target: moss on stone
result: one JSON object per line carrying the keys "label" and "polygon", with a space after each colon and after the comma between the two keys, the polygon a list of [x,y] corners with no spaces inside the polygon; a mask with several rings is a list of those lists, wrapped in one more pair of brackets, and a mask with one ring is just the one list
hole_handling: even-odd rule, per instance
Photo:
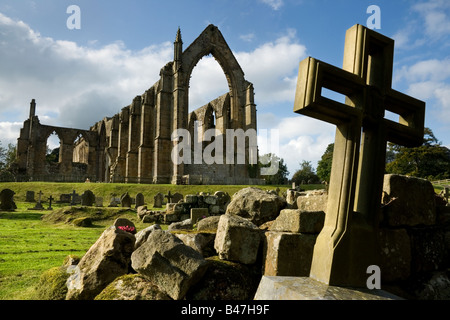
{"label": "moss on stone", "polygon": [[36,288],[36,300],[64,300],[67,293],[67,289],[66,282],[68,275],[65,267],[55,267],[43,272],[41,276],[38,284]]}
{"label": "moss on stone", "polygon": [[72,224],[75,226],[82,227],[88,227],[92,226],[92,219],[88,217],[83,217],[72,220]]}
{"label": "moss on stone", "polygon": [[160,291],[158,287],[149,281],[145,276],[138,274],[127,274],[117,278],[104,289],[100,294],[95,297],[95,300],[170,300],[170,297]]}

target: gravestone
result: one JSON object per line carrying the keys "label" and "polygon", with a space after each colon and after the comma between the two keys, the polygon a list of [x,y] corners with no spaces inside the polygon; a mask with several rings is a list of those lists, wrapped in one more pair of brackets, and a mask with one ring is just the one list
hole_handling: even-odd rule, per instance
{"label": "gravestone", "polygon": [[128,193],[128,192],[122,195],[120,201],[121,199],[121,206],[124,207],[131,208],[132,200]]}
{"label": "gravestone", "polygon": [[[336,132],[325,224],[317,239],[314,251],[310,277],[330,285],[362,287],[366,285],[367,269],[370,265],[379,265],[377,232],[385,164],[386,141],[410,147],[419,146],[423,140],[425,103],[391,89],[394,48],[393,40],[360,25],[355,25],[346,32],[343,70],[310,57],[300,63],[296,93],[294,111],[336,125]],[[347,96],[345,104],[332,100],[321,95],[323,87]],[[385,110],[399,114],[399,123],[384,118]]]}
{"label": "gravestone", "polygon": [[39,191],[38,196],[38,200],[36,204],[33,208],[29,208],[29,210],[44,210],[44,209],[42,205],[42,195],[43,195],[42,191]]}
{"label": "gravestone", "polygon": [[93,206],[95,202],[95,196],[93,192],[89,190],[87,190],[82,194],[81,199],[81,205],[84,206]]}
{"label": "gravestone", "polygon": [[154,202],[153,207],[156,208],[162,208],[164,200],[164,195],[161,193],[157,193],[154,197]]}
{"label": "gravestone", "polygon": [[77,194],[75,190],[74,189],[71,195],[71,200],[70,204],[73,206],[81,203],[81,199],[79,195]]}
{"label": "gravestone", "polygon": [[121,202],[119,197],[118,197],[114,194],[112,194],[111,197],[109,205],[109,207],[117,207]]}
{"label": "gravestone", "polygon": [[145,204],[144,201],[144,195],[142,193],[138,193],[136,196],[135,201],[135,208],[139,208],[137,207],[142,206]]}
{"label": "gravestone", "polygon": [[166,198],[167,198],[167,203],[172,203],[172,197],[173,197],[170,191],[169,191],[167,195],[163,196]]}
{"label": "gravestone", "polygon": [[174,193],[172,196],[172,201],[173,203],[177,203],[185,198],[184,197],[182,194],[181,194],[177,192],[178,193]]}
{"label": "gravestone", "polygon": [[49,208],[48,206],[47,210],[53,210],[52,205],[52,203],[54,199],[50,194],[50,197],[48,198],[49,202]]}
{"label": "gravestone", "polygon": [[18,208],[17,207],[14,201],[14,196],[15,192],[10,189],[3,189],[0,193],[0,210],[3,211],[13,211]]}
{"label": "gravestone", "polygon": [[103,207],[103,197],[96,197],[95,199],[95,203],[96,207]]}
{"label": "gravestone", "polygon": [[24,201],[29,202],[35,202],[35,192],[33,191],[27,191],[26,194],[26,200]]}
{"label": "gravestone", "polygon": [[71,201],[71,194],[61,194],[60,196],[59,203],[70,203]]}

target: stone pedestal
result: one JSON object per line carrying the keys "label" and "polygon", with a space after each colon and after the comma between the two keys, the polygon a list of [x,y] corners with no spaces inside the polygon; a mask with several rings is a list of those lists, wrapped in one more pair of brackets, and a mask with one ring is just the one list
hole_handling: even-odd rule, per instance
{"label": "stone pedestal", "polygon": [[372,290],[366,289],[331,286],[307,277],[279,277],[263,276],[253,300],[404,300],[399,297],[382,290]]}

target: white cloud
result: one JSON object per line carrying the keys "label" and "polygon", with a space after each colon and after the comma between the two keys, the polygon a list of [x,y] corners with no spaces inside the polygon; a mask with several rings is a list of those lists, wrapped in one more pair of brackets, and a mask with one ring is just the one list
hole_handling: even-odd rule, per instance
{"label": "white cloud", "polygon": [[430,38],[435,39],[450,34],[450,16],[449,18],[450,2],[447,0],[430,0],[430,1],[417,4],[413,6],[413,10],[419,13],[424,20],[425,32]]}
{"label": "white cloud", "polygon": [[301,60],[306,57],[306,47],[296,41],[296,36],[295,31],[290,29],[286,35],[282,36],[275,41],[266,43],[251,52],[237,52],[236,55],[238,61],[245,72],[247,80],[253,83],[255,88],[255,99],[257,104],[262,101],[267,104],[290,101],[294,101],[298,69],[298,66]]}
{"label": "white cloud", "polygon": [[427,114],[431,115],[443,123],[450,123],[450,86],[449,82],[450,78],[450,59],[447,58],[442,60],[434,59],[420,61],[410,66],[404,66],[398,73],[398,77],[397,81],[405,81],[408,87],[405,93],[427,102]]}
{"label": "white cloud", "polygon": [[[283,158],[287,166],[291,177],[300,167],[299,163],[304,160],[309,161],[315,167],[329,144],[334,142],[335,132],[336,129],[334,125],[308,117],[299,115],[290,117],[281,118],[269,113],[258,114],[258,129],[267,129],[266,136],[260,133],[261,138],[258,143],[260,155],[268,153],[274,153]],[[276,130],[279,140],[279,144],[274,149],[271,144],[275,134],[270,130]],[[263,140],[267,137],[267,141]]]}
{"label": "white cloud", "polygon": [[255,34],[253,33],[248,33],[250,34],[246,34],[240,35],[240,37],[239,38],[244,41],[247,42],[252,42],[255,38]]}
{"label": "white cloud", "polygon": [[[28,106],[32,98],[36,98],[38,116],[48,124],[86,129],[106,116],[111,116],[130,103],[136,95],[141,94],[158,80],[160,68],[172,59],[173,51],[171,42],[162,43],[158,46],[150,46],[135,52],[126,49],[123,43],[118,42],[96,49],[80,46],[73,42],[57,40],[42,36],[22,21],[15,21],[0,13],[0,88],[0,114],[4,122],[6,117],[10,122],[23,121],[28,115]],[[3,128],[0,140],[5,139],[7,128]],[[19,131],[15,131],[16,139]],[[7,130],[14,130],[13,126]]]}
{"label": "white cloud", "polygon": [[277,10],[284,4],[283,1],[284,0],[261,0],[259,1],[270,6],[273,10]]}

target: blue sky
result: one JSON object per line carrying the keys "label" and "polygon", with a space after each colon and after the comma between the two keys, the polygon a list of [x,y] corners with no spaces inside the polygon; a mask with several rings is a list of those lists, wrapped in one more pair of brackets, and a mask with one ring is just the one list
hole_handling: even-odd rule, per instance
{"label": "blue sky", "polygon": [[[334,126],[293,113],[293,105],[299,61],[311,56],[337,66],[342,67],[345,31],[356,23],[365,25],[372,14],[366,12],[369,5],[378,5],[381,15],[381,33],[396,40],[392,88],[426,101],[426,124],[443,144],[450,147],[450,0],[397,0],[393,1],[335,0],[255,0],[161,1],[138,0],[120,1],[92,0],[79,1],[45,0],[0,0],[0,140],[3,146],[16,142],[23,121],[27,118],[31,99],[36,99],[39,119],[45,124],[86,129],[106,116],[112,116],[159,80],[159,70],[173,58],[173,41],[180,26],[185,49],[210,23],[218,26],[245,73],[246,79],[254,84],[259,129],[279,129],[279,156],[285,159],[292,176],[302,160],[309,160],[315,166],[329,143],[334,141]],[[190,105],[198,107],[227,91],[227,82],[219,66],[212,57],[204,57],[191,74]],[[70,15],[66,12],[69,5],[78,5],[81,11],[81,29],[68,30],[66,22]]]}

